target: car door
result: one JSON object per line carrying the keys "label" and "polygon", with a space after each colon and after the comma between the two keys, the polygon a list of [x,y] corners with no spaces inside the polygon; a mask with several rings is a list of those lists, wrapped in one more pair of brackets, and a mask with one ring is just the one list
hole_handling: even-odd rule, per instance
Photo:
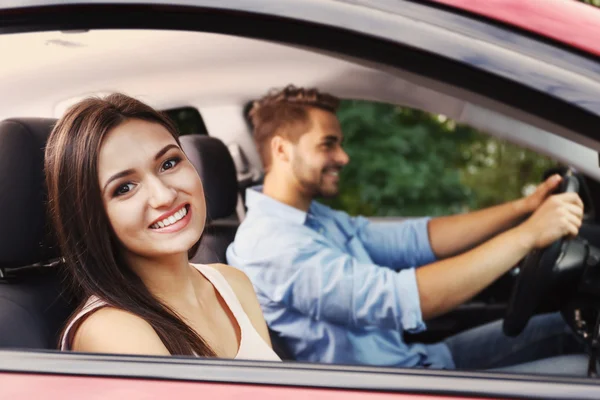
{"label": "car door", "polygon": [[526,377],[500,374],[342,366],[290,363],[257,362],[176,357],[123,356],[111,355],[69,354],[50,352],[2,351],[0,355],[0,382],[2,394],[8,398],[29,398],[41,396],[49,399],[107,398],[129,398],[133,399],[164,398],[195,399],[199,397],[230,399],[238,398],[259,399],[302,398],[331,399],[408,400],[441,399],[486,399],[517,398],[590,399],[597,398],[598,388],[593,381],[581,379]]}
{"label": "car door", "polygon": [[[449,9],[410,1],[289,1],[284,4],[261,0],[247,1],[222,0],[219,4],[205,0],[143,1],[115,1],[109,5],[93,1],[9,0],[1,5],[0,33],[56,29],[69,30],[111,28],[176,29],[209,31],[271,40],[349,59],[396,74],[403,74],[423,86],[488,108],[554,132],[575,142],[599,148],[596,128],[600,119],[600,70],[596,59],[562,45],[549,44],[547,40]],[[220,397],[294,396],[380,398],[391,396],[398,399],[455,397],[478,398],[534,397],[539,398],[599,398],[600,389],[592,380],[574,378],[516,376],[479,372],[390,369],[359,366],[328,366],[294,363],[275,364],[259,362],[76,354],[49,352],[0,351],[0,382],[3,392],[32,395],[41,394],[38,384],[55,390],[56,397],[74,396],[110,390],[122,397],[145,393],[156,397],[165,392],[191,397],[208,393]],[[579,166],[586,172],[598,174],[582,159]]]}

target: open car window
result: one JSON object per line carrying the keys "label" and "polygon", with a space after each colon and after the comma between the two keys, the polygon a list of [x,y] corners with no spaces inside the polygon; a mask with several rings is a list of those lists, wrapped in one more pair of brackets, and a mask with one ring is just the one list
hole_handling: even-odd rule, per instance
{"label": "open car window", "polygon": [[[345,101],[338,112],[344,135],[344,148],[352,161],[341,171],[341,195],[327,202],[330,206],[351,213],[373,217],[410,217],[448,215],[476,210],[514,200],[532,192],[541,181],[546,171],[558,167],[559,162],[552,158],[455,120],[441,114],[430,113],[399,105],[362,101]],[[542,139],[538,139],[538,148],[542,146]]]}
{"label": "open car window", "polygon": [[192,134],[207,135],[209,134],[201,115],[197,109],[193,107],[179,107],[162,111],[175,123],[180,135],[187,135]]}

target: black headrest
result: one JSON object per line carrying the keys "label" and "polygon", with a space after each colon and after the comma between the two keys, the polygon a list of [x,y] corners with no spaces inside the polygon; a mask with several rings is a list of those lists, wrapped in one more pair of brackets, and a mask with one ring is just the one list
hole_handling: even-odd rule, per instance
{"label": "black headrest", "polygon": [[46,197],[43,168],[44,164],[44,150],[47,139],[56,121],[56,119],[26,118],[4,120],[0,123],[0,266],[4,268],[25,266],[49,260],[57,256],[56,249],[49,239],[45,205]]}
{"label": "black headrest", "polygon": [[209,136],[197,135],[186,135],[179,137],[182,147],[187,156],[196,169],[203,183],[207,206],[207,220],[214,220],[230,216],[235,213],[238,196],[238,186],[235,165],[227,147],[221,140]]}

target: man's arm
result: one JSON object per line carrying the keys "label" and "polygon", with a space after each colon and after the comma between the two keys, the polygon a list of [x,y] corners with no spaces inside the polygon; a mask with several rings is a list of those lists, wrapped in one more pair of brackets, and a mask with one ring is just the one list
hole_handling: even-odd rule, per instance
{"label": "man's arm", "polygon": [[576,236],[581,225],[583,213],[583,205],[578,195],[572,192],[549,197],[529,219],[517,227],[503,233],[470,251],[420,268],[416,272],[422,313],[425,320],[445,313],[471,298],[511,268],[530,251],[535,248],[544,248],[565,235]]}
{"label": "man's arm", "polygon": [[338,325],[354,328],[374,326],[384,329],[416,331],[424,329],[419,302],[419,297],[414,268],[398,272],[375,264],[363,263],[333,246],[322,237],[304,226],[280,226],[259,240],[238,240],[228,249],[227,258],[230,264],[242,269],[250,278],[259,296],[263,308],[282,305],[315,320],[325,320]]}
{"label": "man's arm", "polygon": [[326,320],[336,324],[353,327],[376,326],[383,329],[419,330],[424,328],[423,320],[445,313],[468,300],[513,266],[531,249],[544,247],[566,234],[576,235],[581,224],[583,206],[579,197],[572,192],[551,197],[523,224],[462,255],[425,265],[417,269],[409,268],[396,272],[389,268],[375,264],[366,264],[333,247],[319,235],[304,227],[280,226],[270,231],[271,237],[263,237],[258,241],[255,234],[235,242],[228,250],[227,258],[231,265],[241,267],[248,275],[261,296],[276,304],[282,304],[316,320]]}
{"label": "man's arm", "polygon": [[417,283],[413,268],[398,272],[377,265],[360,263],[354,258],[335,249],[316,243],[309,248],[300,249],[296,255],[297,261],[291,266],[295,271],[286,282],[287,288],[281,286],[276,290],[271,290],[269,296],[273,300],[286,305],[316,320],[326,320],[333,323],[354,328],[369,326],[376,326],[383,329],[390,329],[416,331],[424,328],[421,316]]}
{"label": "man's arm", "polygon": [[429,264],[437,260],[431,248],[428,230],[429,218],[411,218],[398,223],[374,223],[363,217],[355,217],[350,219],[356,230],[358,238],[372,260],[375,264],[389,267],[397,271],[408,268]]}
{"label": "man's arm", "polygon": [[459,254],[467,250],[471,249],[496,235],[514,226],[526,216],[536,210],[550,193],[554,190],[561,180],[560,175],[553,175],[537,188],[533,194],[523,198],[497,206],[465,214],[430,219],[428,228],[431,247],[437,258],[441,259]]}

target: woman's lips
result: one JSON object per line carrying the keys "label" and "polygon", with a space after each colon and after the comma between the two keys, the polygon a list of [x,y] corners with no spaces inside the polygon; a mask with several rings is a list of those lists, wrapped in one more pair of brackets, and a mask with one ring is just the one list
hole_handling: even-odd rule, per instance
{"label": "woman's lips", "polygon": [[152,231],[159,233],[172,233],[177,232],[181,230],[187,226],[191,218],[192,211],[190,206],[191,205],[187,204],[184,206],[186,213],[182,218],[171,224],[167,226],[155,228],[151,227]]}

